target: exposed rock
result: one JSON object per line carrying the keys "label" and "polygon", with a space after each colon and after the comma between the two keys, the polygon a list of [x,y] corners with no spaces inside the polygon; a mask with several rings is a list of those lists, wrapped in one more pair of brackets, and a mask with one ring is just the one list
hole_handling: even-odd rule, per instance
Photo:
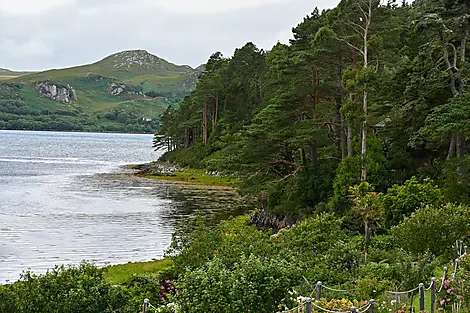
{"label": "exposed rock", "polygon": [[70,104],[74,101],[78,99],[75,90],[69,85],[65,85],[48,81],[43,81],[36,84],[35,87],[40,97],[52,100],[59,102]]}
{"label": "exposed rock", "polygon": [[253,224],[259,229],[271,229],[276,235],[280,230],[289,228],[293,226],[297,222],[302,218],[298,216],[286,214],[287,215],[278,215],[270,213],[266,208],[256,212],[250,215],[252,224]]}
{"label": "exposed rock", "polygon": [[115,82],[109,83],[106,89],[106,92],[111,95],[116,96],[127,98],[140,97],[146,97],[144,93],[142,91],[140,87],[130,86],[124,84],[120,84]]}
{"label": "exposed rock", "polygon": [[103,76],[99,74],[91,73],[90,73],[86,75],[85,80],[88,81],[92,82],[95,81],[100,81],[105,80],[110,78]]}
{"label": "exposed rock", "polygon": [[147,176],[151,175],[160,176],[174,176],[176,171],[177,172],[182,171],[185,169],[181,169],[171,165],[163,164],[159,162],[153,162],[149,163],[141,164],[126,166],[132,170],[136,170],[135,174],[139,176]]}
{"label": "exposed rock", "polygon": [[148,69],[170,70],[164,62],[158,57],[144,50],[135,50],[131,51],[126,51],[115,54],[109,57],[113,64],[113,67],[118,69],[125,68],[130,68],[137,65],[141,69]]}

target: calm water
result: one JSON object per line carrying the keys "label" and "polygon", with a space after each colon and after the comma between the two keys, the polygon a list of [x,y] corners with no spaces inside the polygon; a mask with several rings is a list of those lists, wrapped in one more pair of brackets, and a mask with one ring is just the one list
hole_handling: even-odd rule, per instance
{"label": "calm water", "polygon": [[179,185],[134,178],[125,174],[120,165],[146,162],[157,159],[159,155],[151,149],[152,135],[39,132],[0,131],[0,283],[17,280],[22,270],[30,269],[39,274],[58,264],[76,264],[85,259],[94,262],[98,265],[124,263],[131,261],[142,261],[162,257],[171,239],[171,233],[181,217],[190,216],[197,210],[216,220],[229,214],[237,214],[242,208],[233,192]]}

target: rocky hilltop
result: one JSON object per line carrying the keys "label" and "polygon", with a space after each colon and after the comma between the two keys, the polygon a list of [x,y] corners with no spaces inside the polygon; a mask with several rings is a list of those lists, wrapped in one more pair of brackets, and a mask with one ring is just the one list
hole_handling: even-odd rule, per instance
{"label": "rocky hilltop", "polygon": [[[153,132],[158,124],[160,114],[170,105],[176,106],[194,88],[204,68],[203,66],[194,69],[187,65],[176,65],[144,50],[132,50],[116,53],[92,64],[70,68],[33,73],[23,73],[0,70],[0,78],[4,77],[4,82],[0,84],[0,129],[37,129],[126,131],[130,129],[137,131]],[[59,124],[53,119],[60,120]]]}

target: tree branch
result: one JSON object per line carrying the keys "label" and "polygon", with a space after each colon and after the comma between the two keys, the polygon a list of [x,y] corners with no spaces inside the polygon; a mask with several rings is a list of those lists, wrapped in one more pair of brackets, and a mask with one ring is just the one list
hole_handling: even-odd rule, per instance
{"label": "tree branch", "polygon": [[364,10],[359,3],[356,3],[356,4],[364,16],[366,20],[369,18],[367,14]]}
{"label": "tree branch", "polygon": [[341,38],[336,37],[335,39],[339,41],[345,42],[348,46],[354,49],[363,55],[365,54],[363,50],[352,44],[346,40]]}
{"label": "tree branch", "polygon": [[348,21],[348,22],[350,25],[357,33],[362,33],[357,29],[356,28],[356,27],[363,31],[365,34],[366,30],[366,29],[361,25],[351,21]]}
{"label": "tree branch", "polygon": [[271,183],[279,183],[279,182],[287,180],[288,178],[296,176],[298,173],[299,172],[305,168],[304,166],[299,166],[294,172],[286,176],[279,180],[274,181]]}

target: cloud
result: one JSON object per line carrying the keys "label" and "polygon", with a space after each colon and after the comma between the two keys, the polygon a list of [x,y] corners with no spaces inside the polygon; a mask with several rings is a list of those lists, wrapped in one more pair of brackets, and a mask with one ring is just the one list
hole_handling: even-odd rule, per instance
{"label": "cloud", "polygon": [[[227,56],[231,56],[235,48],[243,46],[247,42],[252,41],[261,48],[268,50],[278,41],[287,42],[291,35],[291,28],[296,25],[317,6],[321,8],[333,7],[339,0],[318,0],[314,3],[310,0],[221,0],[217,1],[211,0],[81,0],[0,0],[0,44],[0,66],[20,70],[35,70],[65,67],[94,62],[114,52],[131,49],[145,49],[176,64],[188,64],[194,67],[206,61],[212,52],[221,51]],[[22,10],[20,4],[26,6]]]}
{"label": "cloud", "polygon": [[38,39],[28,39],[27,41],[21,42],[8,38],[4,38],[2,43],[0,45],[0,51],[10,56],[15,59],[34,58],[52,56],[53,50],[51,46],[49,46],[44,42]]}
{"label": "cloud", "polygon": [[0,9],[4,14],[13,15],[21,15],[40,14],[54,9],[57,7],[63,6],[75,2],[75,0],[19,0],[0,0]]}

